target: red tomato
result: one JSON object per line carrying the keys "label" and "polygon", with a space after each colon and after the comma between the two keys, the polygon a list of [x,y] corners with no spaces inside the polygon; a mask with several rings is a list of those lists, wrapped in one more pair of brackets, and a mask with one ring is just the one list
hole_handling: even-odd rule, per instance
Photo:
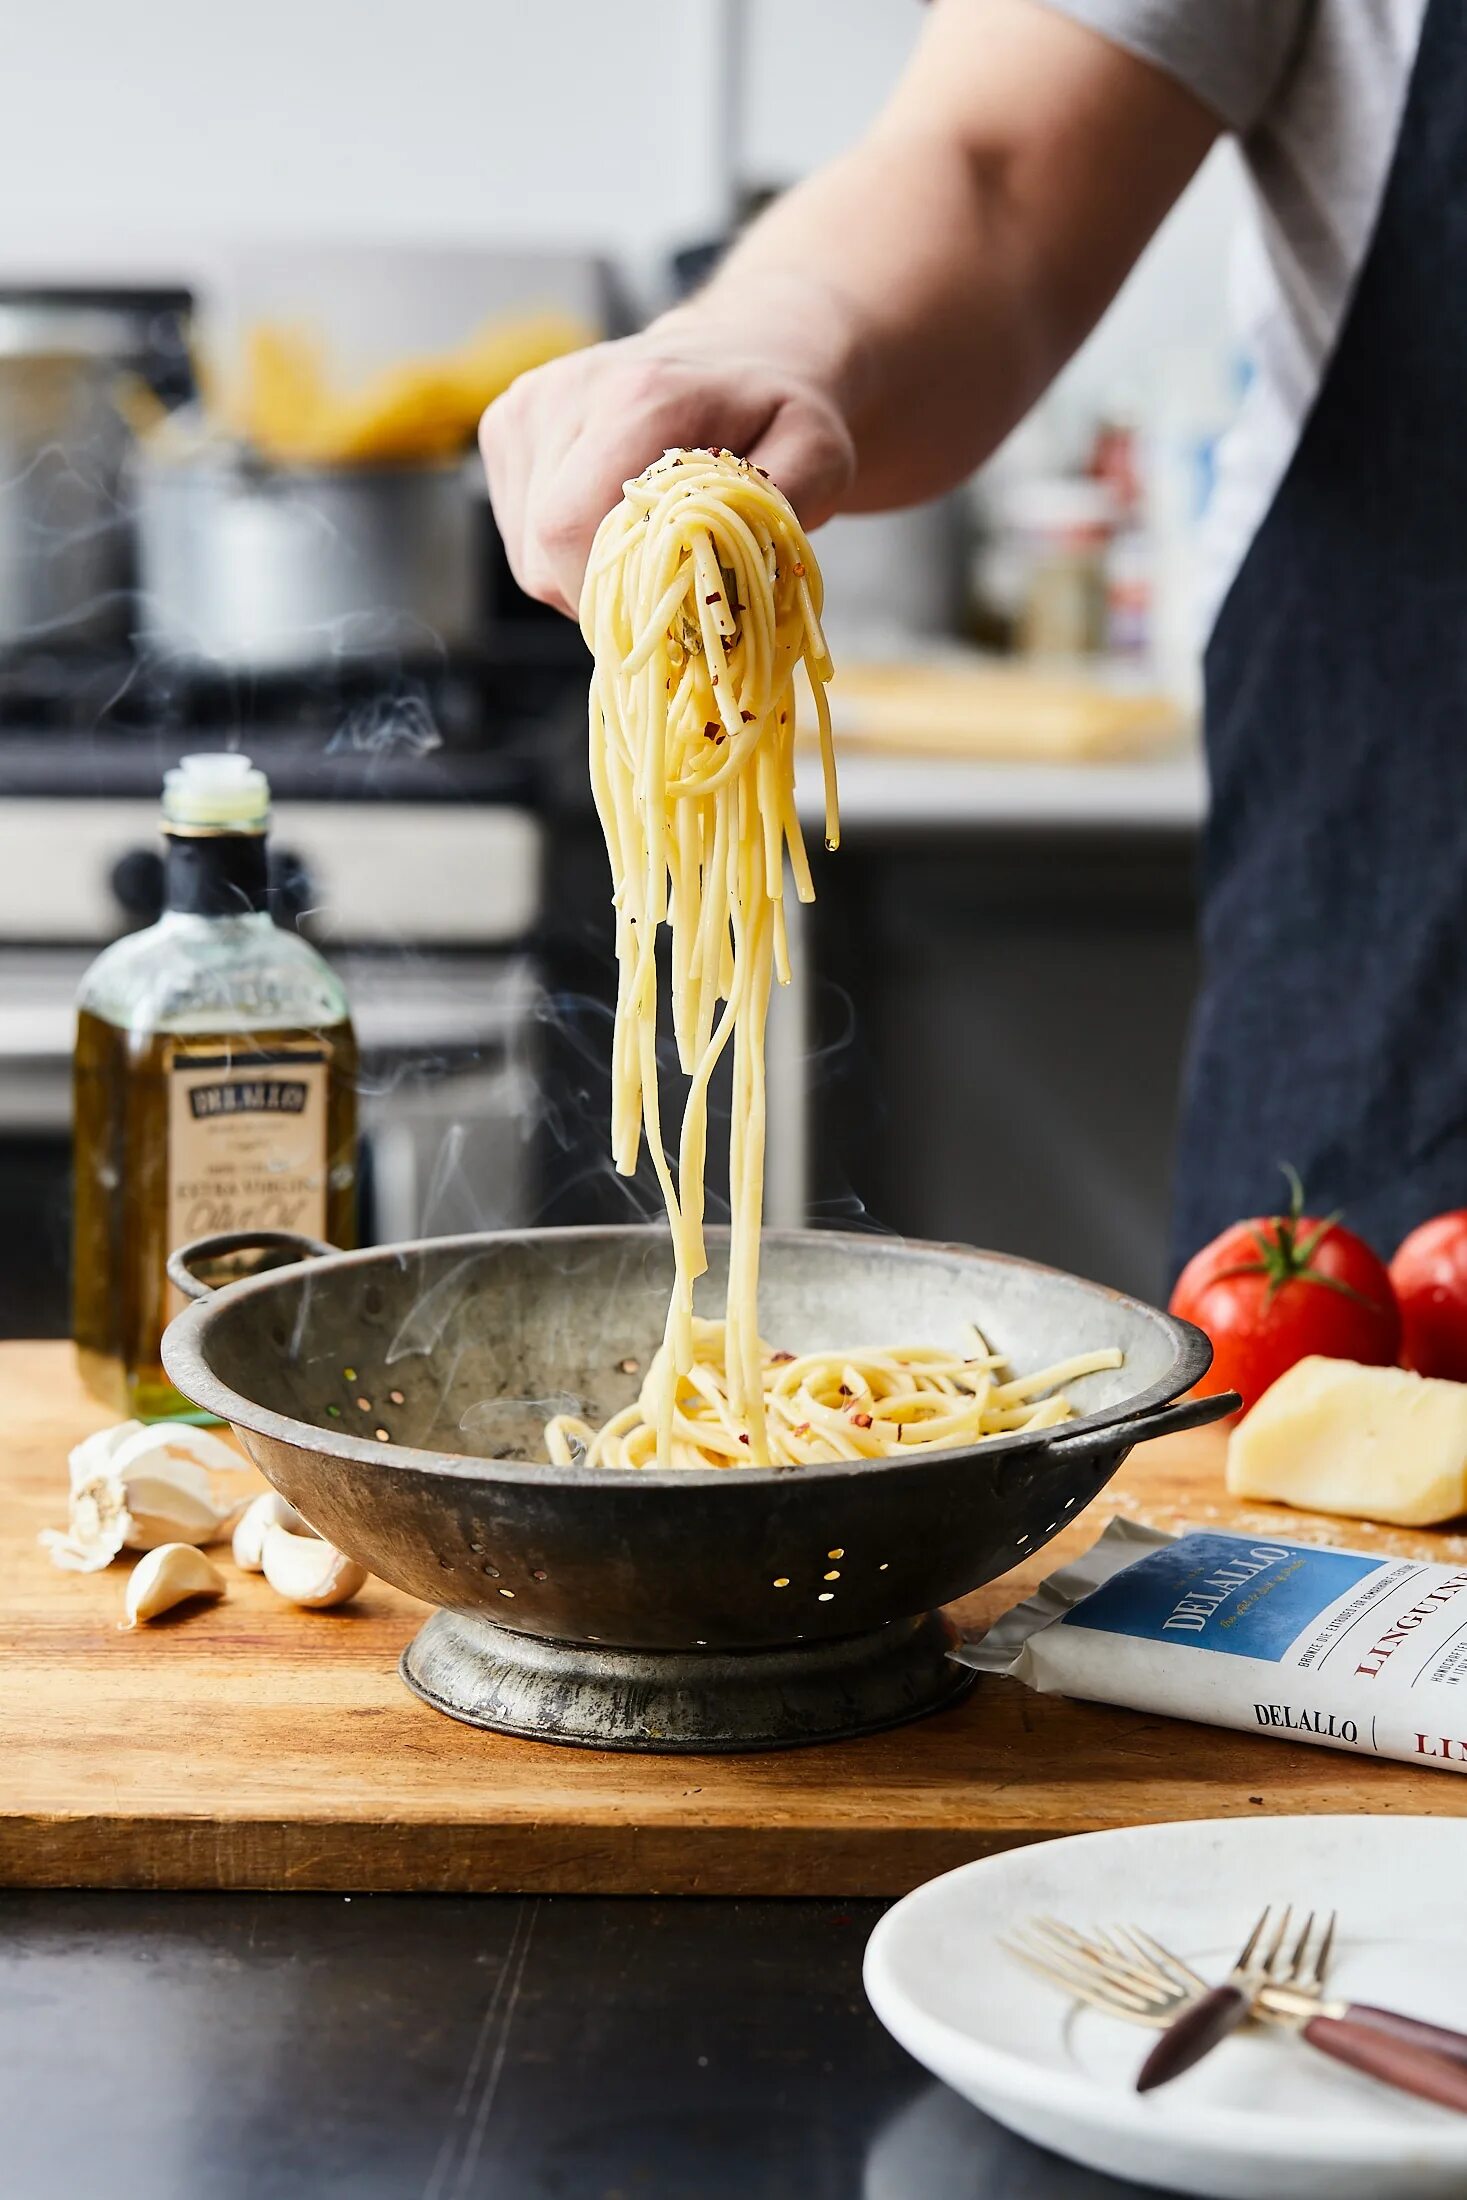
{"label": "red tomato", "polygon": [[1367,1244],[1330,1217],[1320,1219],[1303,1214],[1303,1190],[1290,1172],[1295,1194],[1288,1214],[1239,1222],[1197,1253],[1185,1268],[1170,1299],[1171,1312],[1202,1327],[1214,1345],[1214,1363],[1197,1387],[1202,1395],[1238,1390],[1246,1410],[1291,1366],[1308,1355],[1324,1355],[1374,1365],[1394,1364],[1400,1347],[1401,1321],[1390,1273]]}
{"label": "red tomato", "polygon": [[1400,1308],[1403,1328],[1402,1363],[1421,1374],[1467,1382],[1467,1209],[1441,1214],[1409,1234],[1396,1253],[1389,1270]]}

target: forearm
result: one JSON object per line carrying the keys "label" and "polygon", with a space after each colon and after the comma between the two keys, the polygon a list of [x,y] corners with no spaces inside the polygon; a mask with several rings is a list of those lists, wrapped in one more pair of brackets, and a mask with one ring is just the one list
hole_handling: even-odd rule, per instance
{"label": "forearm", "polygon": [[1172,79],[1035,0],[934,0],[915,58],[885,113],[854,152],[790,193],[748,234],[707,289],[638,335],[553,362],[520,380],[487,412],[480,432],[498,521],[514,571],[530,593],[574,611],[594,530],[628,479],[673,444],[727,445],[766,468],[810,527],[835,512],[920,500],[958,482],[1015,424],[1100,314],[1216,134],[1217,121]]}
{"label": "forearm", "polygon": [[758,351],[777,347],[798,371],[829,391],[852,433],[858,458],[855,483],[843,502],[857,510],[910,501],[938,492],[979,464],[1032,404],[1065,356],[1055,335],[1046,336],[1044,303],[1025,280],[1024,256],[1002,188],[975,178],[959,150],[934,140],[915,147],[878,136],[788,195],[751,231],[705,292],[667,320],[704,341],[720,327]]}
{"label": "forearm", "polygon": [[1161,217],[1194,171],[1216,132],[1215,119],[1176,84],[1064,18],[1015,0],[939,0],[923,44],[882,118],[852,152],[790,192],[751,230],[707,289],[681,315],[738,331],[742,346],[784,351],[795,368],[830,390],[855,439],[858,474],[846,502],[855,509],[907,501],[937,492],[979,464],[1021,419],[1101,314]]}

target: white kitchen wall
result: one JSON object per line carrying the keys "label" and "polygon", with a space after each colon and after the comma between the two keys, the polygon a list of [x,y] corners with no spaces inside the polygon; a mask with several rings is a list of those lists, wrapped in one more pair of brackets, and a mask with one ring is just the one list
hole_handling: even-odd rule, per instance
{"label": "white kitchen wall", "polygon": [[[595,243],[627,260],[646,295],[669,247],[705,233],[718,216],[725,185],[717,59],[723,12],[718,0],[423,0],[388,8],[379,0],[261,0],[202,8],[197,0],[63,0],[9,10],[0,81],[0,277],[89,272],[166,274],[220,239]],[[749,0],[746,171],[752,179],[783,180],[846,144],[875,109],[921,26],[920,0]],[[1152,382],[1176,352],[1222,352],[1226,309],[1220,263],[1240,195],[1233,169],[1215,161],[1177,213],[1069,381],[1082,397]]]}
{"label": "white kitchen wall", "polygon": [[640,255],[709,220],[713,172],[698,107],[685,88],[706,73],[713,22],[708,0],[416,0],[388,7],[379,0],[133,0],[62,0],[8,11],[0,92],[0,261],[33,265],[54,245],[68,258],[122,266],[180,236],[332,236],[363,240],[596,240]]}

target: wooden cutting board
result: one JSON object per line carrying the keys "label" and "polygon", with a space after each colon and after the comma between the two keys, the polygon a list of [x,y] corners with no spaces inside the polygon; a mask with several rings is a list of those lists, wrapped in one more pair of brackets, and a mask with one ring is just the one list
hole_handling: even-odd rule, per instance
{"label": "wooden cutting board", "polygon": [[[904,663],[840,662],[829,696],[840,749],[890,755],[1065,763],[1105,763],[1148,755],[1177,745],[1188,728],[1187,715],[1172,698],[1153,689],[1120,685],[1096,672],[977,658]],[[801,706],[801,720],[808,734],[814,723],[813,711]]]}
{"label": "wooden cutting board", "polygon": [[[1138,1822],[1262,1811],[1467,1812],[1467,1779],[1049,1697],[986,1678],[960,1706],[905,1728],[842,1745],[727,1760],[590,1753],[498,1737],[456,1725],[417,1702],[396,1678],[395,1663],[423,1608],[378,1583],[338,1613],[297,1612],[228,1562],[228,1600],[133,1634],[118,1632],[126,1564],[91,1577],[58,1574],[35,1541],[39,1528],[62,1521],[68,1447],[108,1417],[81,1393],[66,1345],[0,1344],[0,1553],[0,1883],[16,1886],[890,1895],[972,1857],[1037,1838]],[[1167,1526],[1199,1522],[1467,1558],[1467,1537],[1405,1535],[1231,1505],[1220,1488],[1220,1443],[1191,1437],[1139,1449],[1085,1517],[1030,1563],[958,1608],[964,1623],[981,1626],[1090,1541],[1117,1510]]]}

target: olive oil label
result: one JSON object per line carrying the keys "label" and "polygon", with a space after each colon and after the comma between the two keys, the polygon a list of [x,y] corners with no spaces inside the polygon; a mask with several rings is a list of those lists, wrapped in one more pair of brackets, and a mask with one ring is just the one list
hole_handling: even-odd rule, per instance
{"label": "olive oil label", "polygon": [[[326,1224],[328,1180],[328,1048],[319,1045],[308,1050],[283,1050],[260,1054],[176,1051],[169,1071],[168,1242],[170,1250],[201,1236],[253,1228],[288,1229],[321,1238]],[[170,1300],[183,1304],[170,1286]]]}

